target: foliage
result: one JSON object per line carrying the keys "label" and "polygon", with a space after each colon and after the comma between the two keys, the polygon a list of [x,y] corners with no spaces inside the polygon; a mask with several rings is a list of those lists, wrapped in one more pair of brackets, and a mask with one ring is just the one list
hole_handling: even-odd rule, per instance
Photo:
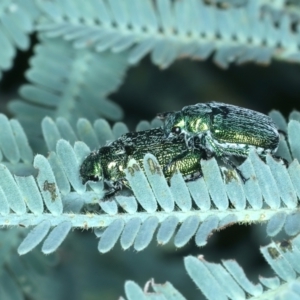
{"label": "foliage", "polygon": [[[131,110],[151,104],[143,87],[144,72],[150,72],[141,60],[149,54],[154,65],[164,69],[176,64],[178,59],[206,60],[212,56],[215,64],[228,69],[231,63],[241,64],[246,62],[270,64],[272,59],[283,63],[300,61],[299,42],[299,4],[293,1],[245,0],[210,1],[194,0],[177,1],[165,0],[91,0],[83,2],[79,0],[3,0],[0,4],[0,69],[4,81],[8,70],[14,67],[16,53],[33,48],[25,75],[26,83],[20,83],[18,94],[8,100],[8,108],[15,120],[0,113],[0,218],[2,243],[0,280],[4,288],[0,290],[0,299],[64,299],[66,292],[73,299],[98,296],[96,287],[106,286],[99,298],[112,299],[123,293],[127,299],[189,299],[202,297],[197,287],[207,299],[248,299],[299,298],[299,246],[300,150],[299,138],[300,126],[300,113],[294,110],[286,120],[278,110],[272,110],[269,114],[282,132],[277,156],[284,158],[287,164],[269,155],[263,162],[254,151],[239,167],[249,180],[244,184],[234,170],[229,170],[214,159],[200,161],[204,177],[187,183],[178,171],[168,183],[162,174],[162,167],[151,153],[145,155],[142,167],[133,160],[129,162],[126,177],[132,190],[124,190],[105,200],[103,183],[82,184],[79,172],[80,164],[90,152],[130,131],[122,120],[126,114],[126,103],[131,103]],[[227,231],[229,226],[249,225],[267,223],[266,228],[253,229],[257,235],[280,240],[274,241],[258,239],[261,254],[273,270],[273,277],[259,277],[260,283],[253,284],[236,261],[226,259],[219,263],[210,262],[209,255],[194,256],[195,253],[204,252],[211,242],[215,250],[217,230]],[[135,77],[133,91],[141,90],[145,98],[131,101],[124,75],[134,71],[133,64],[145,71]],[[176,94],[160,94],[160,107],[176,110]],[[210,77],[209,72],[197,72],[188,79],[197,86]],[[161,126],[159,119],[151,122],[141,121],[136,127],[137,131]],[[161,257],[162,253],[172,259],[176,247],[180,257],[183,250],[186,258],[171,262]],[[241,248],[245,258],[251,260],[253,251],[245,243]],[[91,234],[82,230],[91,230],[98,240],[98,251],[104,254],[101,261]],[[157,81],[151,98],[166,83]],[[102,272],[100,277],[91,278],[99,265]],[[266,269],[256,267],[255,277]],[[59,274],[53,267],[57,265],[64,271]],[[182,261],[189,277],[185,277]],[[204,99],[200,97],[197,102],[216,99]],[[117,95],[125,95],[120,102]],[[155,281],[168,281],[161,285]],[[72,287],[65,284],[70,279]],[[154,271],[149,275],[145,269]],[[41,251],[36,249],[41,243]],[[139,287],[146,282],[144,289]],[[134,281],[129,277],[136,275]],[[0,91],[3,98],[7,95]]]}

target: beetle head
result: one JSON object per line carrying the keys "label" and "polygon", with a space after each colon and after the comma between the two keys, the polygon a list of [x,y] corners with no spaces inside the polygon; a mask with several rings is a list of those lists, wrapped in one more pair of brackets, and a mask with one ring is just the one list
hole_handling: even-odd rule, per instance
{"label": "beetle head", "polygon": [[164,124],[163,127],[166,139],[181,134],[185,128],[185,121],[183,116],[181,112],[180,111],[178,112],[166,112],[158,114],[157,117],[162,120],[163,120]]}
{"label": "beetle head", "polygon": [[102,180],[103,178],[103,171],[100,160],[98,156],[95,152],[92,152],[91,154],[87,156],[85,160],[83,162],[80,168],[80,175],[82,179],[82,184],[84,184],[88,181],[92,181],[96,182]]}

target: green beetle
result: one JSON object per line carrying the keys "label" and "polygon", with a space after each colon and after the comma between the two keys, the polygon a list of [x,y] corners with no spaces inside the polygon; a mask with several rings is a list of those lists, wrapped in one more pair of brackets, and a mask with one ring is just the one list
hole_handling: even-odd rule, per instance
{"label": "green beetle", "polygon": [[[249,109],[227,104],[215,102],[210,102],[206,103],[201,103],[184,107],[181,111],[175,112],[170,112],[158,114],[158,117],[164,121],[164,130],[166,139],[172,139],[176,136],[183,136],[185,140],[187,149],[192,150],[199,147],[205,151],[208,157],[213,156],[219,157],[227,164],[234,168],[240,175],[244,182],[246,181],[242,174],[231,160],[230,156],[237,156],[246,157],[251,149],[255,149],[261,157],[265,157],[267,153],[274,154],[278,148],[279,140],[279,132],[271,118],[263,114]],[[200,141],[196,146],[195,140]]]}
{"label": "green beetle", "polygon": [[[168,181],[177,169],[181,172],[186,181],[194,180],[202,175],[200,164],[200,159],[205,157],[205,153],[200,147],[195,151],[187,151],[184,138],[180,136],[175,137],[169,141],[164,138],[164,132],[162,128],[154,129],[136,132],[131,132],[123,135],[115,141],[91,153],[86,157],[81,166],[80,171],[83,185],[88,181],[98,181],[103,180],[108,188],[107,195],[111,194],[125,186],[129,187],[125,175],[124,171],[130,159],[134,158],[143,169],[143,159],[146,153],[150,153],[154,155],[163,169],[164,175]],[[179,156],[184,153],[183,157]]]}

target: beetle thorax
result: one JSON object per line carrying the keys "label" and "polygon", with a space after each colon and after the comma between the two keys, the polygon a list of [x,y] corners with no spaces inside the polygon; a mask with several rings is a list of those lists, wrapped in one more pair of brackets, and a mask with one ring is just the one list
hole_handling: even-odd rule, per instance
{"label": "beetle thorax", "polygon": [[193,134],[193,133],[197,133],[198,134],[206,132],[210,130],[210,124],[208,118],[204,117],[193,117],[191,118],[190,118],[189,122],[186,122],[187,126],[187,131]]}
{"label": "beetle thorax", "polygon": [[187,123],[184,117],[182,116],[181,116],[177,118],[177,121],[176,119],[173,125],[173,127],[178,127],[182,129],[183,131],[187,131],[186,130]]}

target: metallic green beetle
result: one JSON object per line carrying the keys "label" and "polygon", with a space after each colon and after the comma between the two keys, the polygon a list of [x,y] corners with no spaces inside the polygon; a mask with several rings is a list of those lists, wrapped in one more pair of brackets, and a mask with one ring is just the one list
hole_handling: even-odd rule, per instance
{"label": "metallic green beetle", "polygon": [[[129,160],[133,157],[143,169],[143,159],[146,153],[152,153],[157,159],[162,168],[166,178],[170,179],[176,170],[176,167],[183,174],[185,181],[194,180],[202,175],[200,164],[200,159],[204,157],[204,151],[199,148],[195,151],[188,151],[183,137],[179,136],[169,140],[164,139],[164,131],[160,128],[150,130],[128,133],[123,135],[115,141],[88,155],[81,165],[80,172],[83,184],[89,181],[99,181],[103,179],[108,188],[106,195],[110,195],[124,186],[129,187],[125,177],[124,169],[126,168]],[[183,157],[181,159],[181,153],[184,153]]]}
{"label": "metallic green beetle", "polygon": [[163,119],[164,125],[165,138],[172,139],[174,136],[183,135],[188,149],[192,150],[196,148],[195,139],[199,140],[200,147],[205,150],[208,156],[216,156],[221,158],[225,163],[230,165],[238,171],[244,181],[245,179],[228,157],[233,156],[237,156],[246,157],[251,149],[255,149],[260,156],[265,157],[267,153],[274,154],[278,148],[279,140],[279,132],[271,118],[258,112],[232,105],[215,102],[210,102],[206,103],[201,103],[184,107],[181,111],[158,114],[159,118]]}

